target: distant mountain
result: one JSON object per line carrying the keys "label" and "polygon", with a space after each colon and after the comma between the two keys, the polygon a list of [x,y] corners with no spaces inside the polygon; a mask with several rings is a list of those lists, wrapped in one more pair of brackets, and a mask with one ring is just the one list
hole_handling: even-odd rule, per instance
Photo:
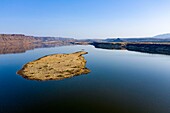
{"label": "distant mountain", "polygon": [[119,38],[115,39],[109,39],[111,38],[107,39],[106,39],[102,41],[111,42],[125,42],[123,40]]}
{"label": "distant mountain", "polygon": [[22,34],[0,34],[0,43],[1,47],[3,45],[10,45],[8,46],[14,45],[21,44],[25,45],[36,42],[40,42],[41,41],[36,39],[32,36],[26,36]]}
{"label": "distant mountain", "polygon": [[61,41],[74,42],[76,40],[74,38],[70,38],[56,37],[33,37],[37,40],[41,40],[43,42],[56,41]]}
{"label": "distant mountain", "polygon": [[168,34],[163,34],[152,37],[148,37],[136,38],[120,38],[122,39],[118,38],[117,39],[115,38],[109,38],[102,41],[109,42],[122,42],[120,41],[127,42],[170,42],[170,33]]}
{"label": "distant mountain", "polygon": [[51,42],[49,43],[53,42],[51,43],[57,42],[55,43],[60,43],[67,42],[65,43],[75,42],[75,39],[71,38],[54,37],[38,37],[30,36],[26,36],[22,34],[0,34],[0,45],[8,45],[6,44],[10,45],[23,44],[23,45],[27,44],[36,43],[46,43]]}
{"label": "distant mountain", "polygon": [[155,36],[152,38],[157,38],[166,39],[170,39],[170,33],[166,33],[168,34],[163,34]]}
{"label": "distant mountain", "polygon": [[0,34],[0,48],[2,48],[2,46],[19,46],[17,45],[30,46],[32,44],[38,44],[36,43],[43,44],[48,44],[52,45],[50,44],[61,45],[69,44],[76,41],[74,40],[76,39],[70,38],[54,37],[41,37],[27,36],[23,34]]}

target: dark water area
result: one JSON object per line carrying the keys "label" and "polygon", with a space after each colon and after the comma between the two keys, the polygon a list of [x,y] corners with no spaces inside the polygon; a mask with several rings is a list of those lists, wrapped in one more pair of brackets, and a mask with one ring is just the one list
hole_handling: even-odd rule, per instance
{"label": "dark water area", "polygon": [[[94,48],[93,46],[61,46],[63,47],[46,48],[36,49],[28,51],[24,53],[0,55],[0,113],[34,113],[32,112],[44,113],[44,112],[48,113],[52,112],[53,113],[170,113],[170,55],[165,55],[151,54],[135,52],[124,50],[107,50]],[[85,57],[87,61],[87,66],[91,71],[89,74],[77,76],[75,77],[58,81],[43,81],[45,82],[27,80],[20,76],[15,73],[26,63],[39,58],[46,55],[58,53],[70,53],[82,50],[83,49],[89,53]]]}

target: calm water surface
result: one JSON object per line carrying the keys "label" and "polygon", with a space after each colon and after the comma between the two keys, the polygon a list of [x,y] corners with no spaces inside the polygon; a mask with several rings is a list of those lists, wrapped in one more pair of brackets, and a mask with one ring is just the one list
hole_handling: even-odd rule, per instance
{"label": "calm water surface", "polygon": [[[64,47],[46,48],[27,51],[26,53],[0,55],[0,113],[31,113],[36,112],[41,113],[45,112],[52,113],[170,113],[170,56],[162,55],[157,55],[135,52],[128,51],[124,50],[111,50],[97,49],[92,46],[66,46]],[[85,56],[87,62],[87,66],[91,71],[91,73],[59,81],[49,81],[43,82],[27,80],[16,74],[17,70],[21,69],[24,64],[28,62],[36,59],[45,55],[57,53],[68,53],[75,52],[80,50],[84,49],[90,53]]]}

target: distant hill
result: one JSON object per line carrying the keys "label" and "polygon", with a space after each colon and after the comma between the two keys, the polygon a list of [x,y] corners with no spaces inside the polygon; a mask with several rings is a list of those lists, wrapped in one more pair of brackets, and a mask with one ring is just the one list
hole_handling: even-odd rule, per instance
{"label": "distant hill", "polygon": [[37,40],[41,40],[43,42],[58,41],[59,42],[63,41],[64,42],[74,42],[76,40],[74,38],[70,38],[56,37],[33,37]]}
{"label": "distant hill", "polygon": [[0,45],[10,45],[8,46],[21,44],[25,45],[36,42],[40,42],[41,41],[36,39],[32,36],[26,36],[22,34],[0,34]]}
{"label": "distant hill", "polygon": [[168,34],[163,34],[152,37],[148,37],[136,38],[120,38],[122,39],[118,38],[117,39],[115,38],[109,38],[102,41],[107,42],[117,42],[118,39],[118,41],[129,42],[170,42],[170,33]]}
{"label": "distant hill", "polygon": [[155,36],[152,38],[157,38],[166,39],[170,39],[170,33],[166,33],[168,34],[163,34]]}
{"label": "distant hill", "polygon": [[43,44],[53,44],[60,45],[64,44],[62,45],[73,43],[71,42],[75,42],[75,39],[71,38],[54,37],[40,37],[28,36],[21,34],[0,34],[0,49],[3,46],[19,46],[17,45],[26,46],[30,46],[32,44],[38,44],[36,43]]}
{"label": "distant hill", "polygon": [[76,40],[72,38],[53,37],[38,37],[30,36],[26,36],[22,34],[0,34],[0,44],[3,45],[1,44],[5,45],[3,44],[7,45],[5,44],[12,45],[21,44],[25,45],[26,44],[37,43],[41,43],[54,42],[58,42],[56,43],[60,42],[62,43],[65,42],[69,42],[67,43],[73,42]]}
{"label": "distant hill", "polygon": [[103,41],[110,42],[123,42],[123,40],[119,38],[115,39],[107,39]]}

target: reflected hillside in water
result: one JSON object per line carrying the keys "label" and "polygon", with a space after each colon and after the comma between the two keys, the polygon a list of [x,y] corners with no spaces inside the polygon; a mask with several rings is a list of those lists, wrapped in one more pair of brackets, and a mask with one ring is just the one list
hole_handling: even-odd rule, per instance
{"label": "reflected hillside in water", "polygon": [[70,43],[38,43],[30,44],[32,43],[28,44],[19,43],[17,44],[10,45],[6,44],[0,45],[0,54],[11,54],[20,53],[24,53],[29,50],[32,50],[38,48],[47,48],[60,46],[64,46],[71,45]]}

